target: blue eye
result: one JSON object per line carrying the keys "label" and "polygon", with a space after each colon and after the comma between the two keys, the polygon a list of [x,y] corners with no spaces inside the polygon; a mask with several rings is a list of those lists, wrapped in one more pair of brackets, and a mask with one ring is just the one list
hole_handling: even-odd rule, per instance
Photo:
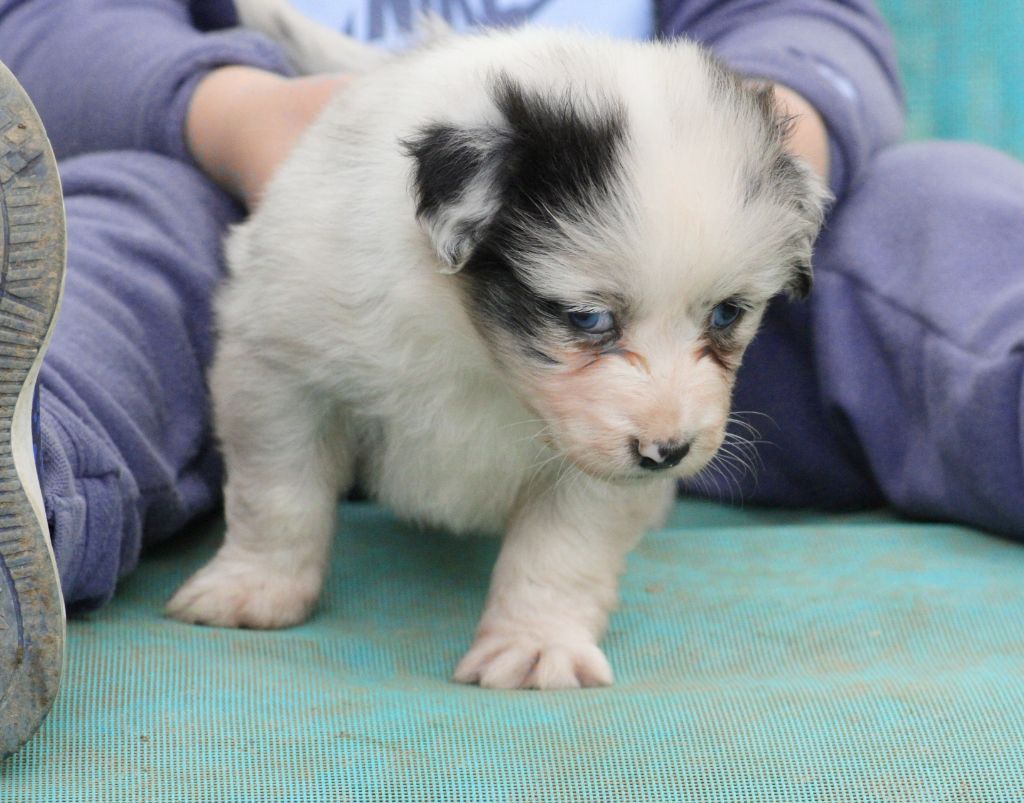
{"label": "blue eye", "polygon": [[721,303],[714,308],[711,315],[711,327],[718,329],[723,329],[728,327],[737,321],[744,311],[736,302],[727,301]]}
{"label": "blue eye", "polygon": [[572,311],[568,313],[568,320],[573,327],[589,334],[605,334],[615,329],[615,319],[611,312],[605,311],[585,310],[587,311]]}

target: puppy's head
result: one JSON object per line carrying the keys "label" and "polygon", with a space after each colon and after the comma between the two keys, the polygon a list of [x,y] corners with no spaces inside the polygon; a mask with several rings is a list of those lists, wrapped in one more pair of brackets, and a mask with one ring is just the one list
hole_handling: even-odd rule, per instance
{"label": "puppy's head", "polygon": [[811,288],[811,248],[821,223],[827,192],[804,165],[784,152],[785,123],[779,119],[769,90],[749,89],[696,47],[681,45],[651,45],[631,87],[628,76],[598,77],[568,65],[563,83],[538,87],[499,72],[489,84],[494,116],[473,125],[438,122],[425,126],[405,144],[413,160],[419,220],[436,251],[441,271],[453,274],[472,320],[523,401],[545,421],[548,441],[587,473],[610,479],[642,478],[668,471],[683,476],[697,472],[712,458],[723,440],[736,371],[770,298],[781,292],[802,298]]}

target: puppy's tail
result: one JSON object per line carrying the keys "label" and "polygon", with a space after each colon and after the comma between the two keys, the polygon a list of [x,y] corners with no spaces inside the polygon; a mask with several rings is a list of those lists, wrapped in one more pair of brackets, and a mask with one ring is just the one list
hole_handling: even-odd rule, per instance
{"label": "puppy's tail", "polygon": [[360,42],[333,30],[307,17],[291,6],[288,0],[235,0],[239,21],[244,27],[261,32],[279,44],[297,73],[301,75],[336,72],[364,73],[387,61],[392,56],[388,52]]}

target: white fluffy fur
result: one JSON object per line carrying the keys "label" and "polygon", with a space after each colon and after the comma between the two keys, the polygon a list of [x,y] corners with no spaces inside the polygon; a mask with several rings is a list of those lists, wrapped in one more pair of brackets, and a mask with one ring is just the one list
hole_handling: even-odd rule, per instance
{"label": "white fluffy fur", "polygon": [[[716,452],[723,437],[734,375],[701,352],[710,308],[738,295],[751,307],[735,336],[746,345],[768,300],[788,284],[794,231],[817,226],[786,203],[744,200],[746,175],[764,172],[765,126],[747,106],[718,101],[706,55],[690,44],[638,44],[527,29],[448,39],[376,66],[333,101],[273,181],[259,210],[228,239],[231,279],[219,300],[220,345],[211,380],[218,430],[227,463],[227,537],[221,551],[169,602],[169,614],[184,620],[224,626],[282,627],[307,617],[323,583],[339,494],[355,481],[402,517],[459,533],[504,532],[504,543],[476,640],[454,673],[456,680],[491,687],[559,688],[609,684],[613,674],[599,647],[626,555],[648,527],[664,518],[677,477],[698,472]],[[625,108],[628,124],[624,189],[608,209],[585,220],[563,220],[563,239],[518,258],[534,289],[585,304],[596,290],[630,297],[636,314],[621,351],[588,363],[571,349],[560,352],[561,368],[529,366],[502,337],[490,338],[475,325],[455,274],[462,262],[444,259],[451,222],[417,222],[412,160],[400,144],[431,121],[471,127],[503,125],[488,88],[498,70],[545,97],[576,93],[597,111],[613,99]],[[630,444],[655,457],[651,444],[670,439],[692,440],[691,452],[673,472],[638,472]],[[319,30],[306,62],[301,58],[305,22],[293,18],[286,36],[298,64],[329,66],[332,34]],[[280,35],[279,2],[243,0],[242,18]],[[482,183],[457,202],[489,216],[501,211]]]}

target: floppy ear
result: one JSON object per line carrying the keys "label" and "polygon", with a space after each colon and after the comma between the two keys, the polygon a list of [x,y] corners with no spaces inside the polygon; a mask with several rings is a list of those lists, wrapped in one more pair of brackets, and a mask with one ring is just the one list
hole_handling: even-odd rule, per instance
{"label": "floppy ear", "polygon": [[813,283],[812,256],[815,243],[823,224],[827,207],[833,197],[824,182],[807,164],[795,157],[787,155],[780,158],[788,162],[788,166],[779,171],[785,175],[784,186],[790,202],[798,214],[798,230],[792,243],[793,255],[791,279],[785,289],[790,298],[805,299],[810,293]]}
{"label": "floppy ear", "polygon": [[499,134],[496,130],[483,128],[462,128],[445,124],[431,124],[423,128],[413,137],[401,143],[414,161],[414,188],[417,199],[417,216],[431,240],[443,266],[441,273],[456,273],[461,269],[501,208]]}
{"label": "floppy ear", "polygon": [[498,73],[491,79],[490,94],[500,120],[497,124],[462,127],[437,122],[424,127],[402,145],[415,162],[414,177],[418,216],[448,273],[459,271],[493,227],[499,216],[520,221],[525,231],[551,226],[556,215],[584,214],[613,191],[621,163],[620,152],[625,139],[626,115],[620,104],[611,100],[578,96],[567,91],[552,96],[527,90],[507,74]]}
{"label": "floppy ear", "polygon": [[781,200],[789,205],[796,213],[797,230],[790,244],[792,250],[791,277],[784,290],[791,298],[804,299],[809,295],[813,282],[811,262],[814,243],[823,224],[826,209],[832,197],[828,187],[806,162],[786,151],[785,146],[793,124],[793,118],[786,116],[779,105],[773,83],[761,81],[747,81],[747,86],[753,90],[756,106],[770,128],[774,130],[779,149],[770,170],[770,179],[776,187]]}

